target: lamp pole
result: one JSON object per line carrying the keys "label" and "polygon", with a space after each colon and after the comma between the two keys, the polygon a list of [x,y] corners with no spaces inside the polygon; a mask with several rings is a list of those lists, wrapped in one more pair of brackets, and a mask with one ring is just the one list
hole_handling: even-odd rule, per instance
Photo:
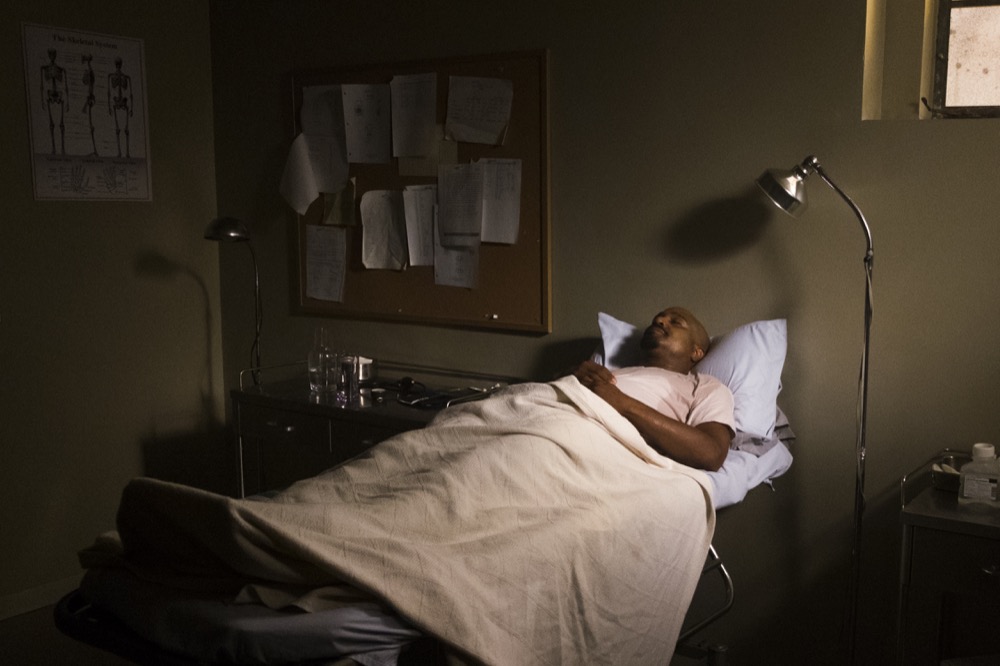
{"label": "lamp pole", "polygon": [[255,386],[260,386],[261,350],[261,333],[263,317],[258,266],[252,242],[248,231],[244,223],[238,219],[231,217],[221,217],[215,219],[209,224],[204,233],[204,239],[220,242],[245,242],[250,252],[254,274],[254,302],[255,310],[254,339],[251,349],[251,374]]}
{"label": "lamp pole", "polygon": [[790,171],[768,170],[756,181],[758,185],[778,207],[790,214],[795,215],[805,208],[805,193],[804,182],[814,172],[845,201],[857,217],[866,239],[866,252],[863,260],[865,273],[864,340],[859,379],[854,500],[851,572],[849,584],[849,602],[847,616],[848,652],[851,665],[856,663],[856,638],[858,599],[859,595],[863,517],[865,509],[865,477],[870,339],[873,309],[872,302],[872,284],[873,246],[870,228],[861,210],[855,203],[827,174],[815,156],[809,156]]}

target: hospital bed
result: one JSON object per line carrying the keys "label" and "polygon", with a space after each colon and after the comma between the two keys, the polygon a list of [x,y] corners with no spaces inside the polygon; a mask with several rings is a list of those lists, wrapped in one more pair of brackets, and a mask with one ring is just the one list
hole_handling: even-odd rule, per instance
{"label": "hospital bed", "polygon": [[[90,568],[80,588],[57,604],[56,623],[68,635],[143,663],[330,663],[344,654],[371,666],[394,663],[536,663],[665,663],[674,649],[722,664],[724,649],[688,642],[733,604],[732,581],[710,542],[715,511],[740,502],[749,490],[783,473],[792,462],[787,444],[795,437],[772,398],[763,401],[773,410],[770,425],[761,433],[740,398],[748,378],[742,369],[713,368],[735,392],[739,431],[724,468],[708,475],[656,460],[626,433],[614,433],[623,446],[605,447],[604,438],[622,425],[572,379],[513,387],[486,401],[455,407],[436,429],[453,434],[448,446],[461,448],[462,469],[498,469],[502,480],[492,486],[504,494],[510,510],[483,523],[465,522],[462,530],[477,529],[476,543],[454,543],[455,534],[435,534],[431,543],[414,543],[409,535],[387,549],[385,537],[409,529],[414,520],[437,524],[442,516],[421,516],[426,511],[455,511],[454,497],[437,505],[415,486],[371,487],[364,468],[377,468],[380,477],[394,478],[393,464],[429,474],[421,483],[438,488],[426,460],[450,454],[426,441],[425,433],[396,437],[350,463],[296,485],[276,498],[234,500],[148,480],[136,480],[125,490],[118,529],[132,539],[132,556],[144,564],[136,569],[94,564],[120,544],[95,544],[83,558]],[[352,526],[349,513],[313,515],[288,528],[283,520],[322,493],[379,495],[415,493],[420,511],[398,506],[365,514]],[[524,434],[516,452],[491,445],[490,425],[515,409],[518,414],[544,409],[545,432]],[[702,618],[683,619],[699,577],[720,577],[726,590],[720,608]],[[558,488],[530,487],[533,506],[519,505],[526,493],[517,485],[538,467],[554,467],[553,480],[575,479]],[[571,439],[536,455],[539,439],[572,428]],[[329,565],[346,586],[317,584],[316,569]],[[162,565],[189,558],[193,548],[210,556],[191,559],[164,576],[150,576]],[[229,557],[243,575],[236,589],[217,559]],[[622,500],[590,503],[595,495],[621,488]],[[315,522],[338,525],[337,540],[318,534]],[[755,322],[749,339],[760,336],[762,324],[785,331],[782,322]],[[294,553],[291,561],[271,561],[278,546]],[[611,366],[611,341],[604,335],[604,361]],[[672,514],[651,522],[649,506]],[[537,530],[540,515],[558,536]],[[366,530],[375,523],[379,528],[356,539],[351,529]],[[587,427],[576,430],[580,410],[586,413]],[[465,495],[488,492],[479,486],[461,489]],[[193,579],[214,583],[189,590]],[[244,603],[231,603],[235,588]],[[219,524],[243,526],[230,533]],[[331,640],[329,626],[337,626],[340,632]],[[602,477],[594,487],[588,476]],[[246,585],[247,581],[282,581]]]}

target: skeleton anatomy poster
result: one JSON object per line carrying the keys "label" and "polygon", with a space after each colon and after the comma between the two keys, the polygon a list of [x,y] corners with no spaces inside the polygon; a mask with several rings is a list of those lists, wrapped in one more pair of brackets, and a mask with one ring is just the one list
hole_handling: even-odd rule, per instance
{"label": "skeleton anatomy poster", "polygon": [[143,41],[134,39],[23,23],[23,39],[35,199],[40,200],[151,200],[147,105]]}

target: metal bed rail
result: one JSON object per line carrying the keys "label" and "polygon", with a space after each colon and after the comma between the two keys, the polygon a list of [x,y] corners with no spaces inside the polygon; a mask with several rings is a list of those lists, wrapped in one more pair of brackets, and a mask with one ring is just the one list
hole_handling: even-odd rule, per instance
{"label": "metal bed rail", "polygon": [[718,619],[730,610],[734,602],[734,588],[732,579],[714,545],[710,545],[705,565],[702,572],[702,580],[713,571],[717,573],[725,592],[725,598],[721,606],[683,630],[679,635],[675,653],[687,657],[705,660],[708,666],[726,666],[728,647],[721,644],[712,644],[705,642],[694,644],[689,642],[691,637]]}

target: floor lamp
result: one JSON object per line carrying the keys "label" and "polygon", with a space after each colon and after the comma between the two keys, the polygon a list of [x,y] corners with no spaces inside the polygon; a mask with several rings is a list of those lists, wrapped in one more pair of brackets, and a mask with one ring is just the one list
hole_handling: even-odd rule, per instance
{"label": "floor lamp", "polygon": [[865,235],[867,246],[864,262],[866,281],[864,321],[864,344],[860,368],[856,452],[856,473],[853,524],[852,569],[851,573],[847,625],[850,663],[855,663],[857,611],[860,576],[862,525],[865,503],[864,491],[865,475],[868,369],[872,312],[872,275],[873,253],[872,239],[868,223],[858,206],[831,180],[815,156],[809,156],[790,170],[767,170],[756,180],[757,184],[778,207],[793,216],[798,216],[806,207],[805,181],[813,173],[817,174],[847,203],[858,219]]}
{"label": "floor lamp", "polygon": [[251,351],[251,373],[255,387],[260,385],[259,373],[261,366],[261,357],[260,348],[262,321],[262,313],[259,276],[255,254],[248,230],[242,221],[231,217],[221,217],[213,220],[206,229],[204,235],[205,239],[222,242],[246,242],[250,252],[254,271],[255,334]]}

